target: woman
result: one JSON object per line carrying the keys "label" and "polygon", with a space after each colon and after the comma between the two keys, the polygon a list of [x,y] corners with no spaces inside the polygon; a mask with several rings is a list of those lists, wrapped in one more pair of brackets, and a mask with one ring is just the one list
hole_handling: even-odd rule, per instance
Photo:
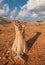
{"label": "woman", "polygon": [[25,52],[26,54],[26,44],[24,36],[24,25],[21,25],[20,22],[17,26],[17,24],[13,24],[15,28],[16,36],[14,42],[12,46],[12,51],[16,54],[16,58],[21,58],[21,57]]}

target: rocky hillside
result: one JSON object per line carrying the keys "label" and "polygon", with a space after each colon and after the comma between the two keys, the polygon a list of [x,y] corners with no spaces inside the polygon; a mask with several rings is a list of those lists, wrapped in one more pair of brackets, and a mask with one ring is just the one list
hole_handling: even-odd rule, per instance
{"label": "rocky hillside", "polygon": [[[45,65],[45,22],[33,22],[35,23],[30,22],[26,22],[16,21],[17,20],[10,21],[6,19],[2,18],[0,18],[0,65]],[[28,51],[27,52],[25,56],[24,57],[25,63],[23,63],[23,61],[19,59],[18,59],[15,61],[13,54],[11,52],[7,54],[7,52],[10,48],[11,49],[15,36],[14,38],[15,34],[15,32],[14,27],[12,23],[13,22],[14,22],[18,24],[18,23],[26,25],[25,26],[25,37]]]}

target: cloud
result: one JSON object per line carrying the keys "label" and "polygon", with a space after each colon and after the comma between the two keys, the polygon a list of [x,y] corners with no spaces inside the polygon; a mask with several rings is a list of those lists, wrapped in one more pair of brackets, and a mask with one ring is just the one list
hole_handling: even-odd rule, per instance
{"label": "cloud", "polygon": [[0,0],[0,4],[1,3],[5,0]]}
{"label": "cloud", "polygon": [[20,19],[25,17],[28,16],[29,12],[24,10],[21,10],[17,16],[16,19]]}
{"label": "cloud", "polygon": [[33,13],[31,14],[33,18],[38,17],[38,14],[34,13],[36,12],[31,12]]}
{"label": "cloud", "polygon": [[4,4],[2,7],[1,9],[0,7],[0,16],[7,16],[9,12],[10,11],[9,6],[8,4]]}
{"label": "cloud", "polygon": [[44,13],[42,12],[45,12],[45,0],[28,0],[26,4],[22,6],[20,11],[18,15],[17,14],[16,19],[21,20],[33,21],[40,20],[40,19],[43,20],[44,19],[43,16],[44,18]]}
{"label": "cloud", "polygon": [[10,10],[10,9],[8,4],[6,3],[7,4],[3,4],[0,8],[0,17],[6,17],[10,19],[15,19],[15,18],[17,14],[17,7],[14,8],[16,9]]}
{"label": "cloud", "polygon": [[15,19],[15,18],[17,14],[17,8],[15,6],[15,9],[10,12],[9,18],[11,19]]}
{"label": "cloud", "polygon": [[[16,6],[13,10],[10,10],[9,5],[8,4],[4,4],[0,6],[0,16],[2,16],[12,19],[22,20],[27,21],[34,21],[41,20],[45,20],[45,0],[28,0],[27,3],[20,8],[20,10],[19,12]],[[0,0],[0,4],[1,3],[5,0]],[[14,1],[16,0],[11,0]]]}
{"label": "cloud", "polygon": [[4,15],[5,11],[2,9],[0,9],[0,15]]}
{"label": "cloud", "polygon": [[4,2],[4,0],[0,0],[0,8],[1,8]]}

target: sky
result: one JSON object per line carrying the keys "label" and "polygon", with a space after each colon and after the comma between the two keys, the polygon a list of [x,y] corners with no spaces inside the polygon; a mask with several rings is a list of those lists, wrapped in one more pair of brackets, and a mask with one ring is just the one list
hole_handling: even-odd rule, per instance
{"label": "sky", "polygon": [[36,21],[45,20],[45,0],[0,0],[0,17],[4,17],[10,19],[14,20],[13,19],[17,20],[28,21],[26,22],[31,21]]}

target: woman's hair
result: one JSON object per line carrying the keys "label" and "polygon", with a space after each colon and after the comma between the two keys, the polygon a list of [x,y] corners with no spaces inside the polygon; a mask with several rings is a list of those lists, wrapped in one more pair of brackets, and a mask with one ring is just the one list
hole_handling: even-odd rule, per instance
{"label": "woman's hair", "polygon": [[16,22],[15,24],[19,29],[21,32],[24,32],[25,25],[23,24],[21,23],[23,22],[18,22],[20,21]]}

